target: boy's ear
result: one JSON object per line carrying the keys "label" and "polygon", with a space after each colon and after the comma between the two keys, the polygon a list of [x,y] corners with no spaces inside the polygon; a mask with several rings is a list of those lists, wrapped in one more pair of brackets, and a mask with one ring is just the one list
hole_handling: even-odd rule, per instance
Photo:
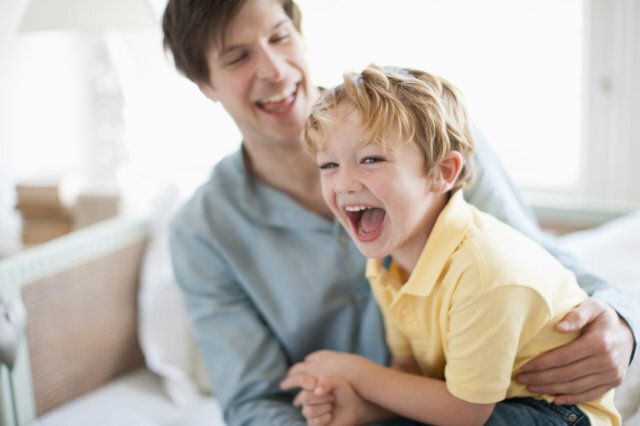
{"label": "boy's ear", "polygon": [[210,83],[206,82],[198,82],[197,85],[202,94],[204,94],[206,97],[214,102],[218,101],[217,93],[213,86]]}
{"label": "boy's ear", "polygon": [[434,182],[434,187],[439,193],[444,193],[450,190],[454,185],[464,165],[464,160],[461,154],[457,151],[452,151],[445,156],[435,167],[436,171],[436,178]]}

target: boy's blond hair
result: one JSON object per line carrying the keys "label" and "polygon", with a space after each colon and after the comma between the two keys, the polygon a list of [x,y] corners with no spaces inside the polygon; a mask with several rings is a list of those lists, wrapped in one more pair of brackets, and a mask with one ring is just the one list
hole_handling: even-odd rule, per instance
{"label": "boy's blond hair", "polygon": [[359,74],[351,73],[345,74],[343,84],[324,92],[313,108],[305,126],[304,135],[305,149],[314,156],[324,145],[324,126],[329,122],[336,122],[336,109],[342,104],[351,104],[358,113],[368,142],[384,145],[391,129],[399,131],[401,140],[415,142],[424,156],[425,166],[428,173],[451,151],[458,151],[464,157],[464,165],[452,190],[469,185],[473,178],[473,167],[472,160],[475,143],[470,130],[466,111],[459,92],[453,85],[443,79],[426,72],[407,68],[381,67],[370,65]]}

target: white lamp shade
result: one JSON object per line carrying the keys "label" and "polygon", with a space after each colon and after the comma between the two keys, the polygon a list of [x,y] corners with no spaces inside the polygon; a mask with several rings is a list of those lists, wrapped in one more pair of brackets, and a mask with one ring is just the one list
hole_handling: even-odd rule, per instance
{"label": "white lamp shade", "polygon": [[86,30],[101,31],[113,29],[132,29],[153,27],[158,25],[158,20],[148,0],[31,0],[27,8],[20,27],[20,31],[55,30]]}

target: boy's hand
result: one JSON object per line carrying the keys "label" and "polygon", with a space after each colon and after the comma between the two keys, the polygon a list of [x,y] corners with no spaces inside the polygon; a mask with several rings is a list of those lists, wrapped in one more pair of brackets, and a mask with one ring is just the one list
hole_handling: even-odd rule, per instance
{"label": "boy's hand", "polygon": [[329,383],[322,379],[318,381],[318,386],[313,390],[308,390],[304,389],[300,391],[294,400],[293,405],[302,409],[301,411],[306,420],[309,425],[317,426],[330,424],[333,418],[333,406],[334,398],[332,392],[332,388]]}
{"label": "boy's hand", "polygon": [[317,377],[339,376],[350,380],[359,368],[364,366],[369,361],[362,357],[347,353],[328,350],[322,350],[309,354],[303,362],[298,363],[292,366],[289,371],[289,376],[303,373],[309,375]]}
{"label": "boy's hand", "polygon": [[317,426],[348,426],[357,425],[364,410],[364,402],[356,393],[346,380],[341,377],[336,376],[332,377],[324,377],[318,380],[318,386],[313,392],[315,398],[325,398],[332,395],[333,404],[331,404],[332,410],[314,417],[310,417],[305,413],[306,405],[303,410],[303,414],[307,420],[309,425]]}
{"label": "boy's hand", "polygon": [[567,345],[553,350],[539,356],[524,365],[517,377],[519,383],[528,385],[529,390],[539,393],[557,395],[555,402],[559,404],[573,404],[586,402],[597,398],[607,391],[621,384],[629,364],[633,343],[633,336],[628,326],[609,305],[596,299],[590,298],[568,313],[556,326],[556,330],[562,333],[581,331],[581,336]]}
{"label": "boy's hand", "polygon": [[[308,424],[314,426],[347,426],[359,424],[358,419],[365,405],[345,379],[340,377],[324,377],[318,380],[305,373],[291,373],[281,382],[280,387],[285,390],[296,388],[303,388],[293,400],[293,406],[302,407],[301,411]],[[315,383],[313,388],[308,387],[311,383]]]}

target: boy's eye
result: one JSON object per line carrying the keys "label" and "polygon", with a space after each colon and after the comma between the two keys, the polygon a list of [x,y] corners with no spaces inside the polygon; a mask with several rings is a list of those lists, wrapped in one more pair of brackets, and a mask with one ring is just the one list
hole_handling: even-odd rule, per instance
{"label": "boy's eye", "polygon": [[363,164],[373,164],[379,162],[383,162],[384,160],[384,158],[375,156],[370,156],[362,159],[361,162]]}
{"label": "boy's eye", "polygon": [[334,162],[327,162],[320,164],[318,167],[322,170],[327,170],[338,167],[338,164]]}

